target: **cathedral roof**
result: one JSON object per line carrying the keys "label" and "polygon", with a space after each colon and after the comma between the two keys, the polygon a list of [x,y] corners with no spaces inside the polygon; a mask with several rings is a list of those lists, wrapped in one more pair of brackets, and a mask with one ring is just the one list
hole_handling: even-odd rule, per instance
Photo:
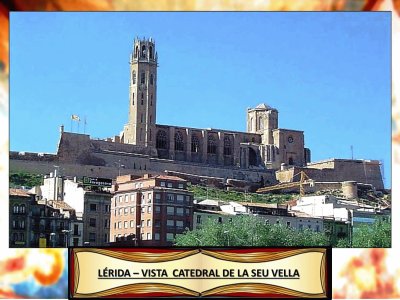
{"label": "cathedral roof", "polygon": [[264,103],[262,103],[258,105],[257,104],[256,108],[269,109],[270,109],[272,108]]}

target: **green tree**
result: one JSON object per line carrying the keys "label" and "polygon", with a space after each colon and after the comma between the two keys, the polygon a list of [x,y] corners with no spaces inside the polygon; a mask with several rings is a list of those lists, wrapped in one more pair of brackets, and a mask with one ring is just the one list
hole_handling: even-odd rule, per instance
{"label": "green tree", "polygon": [[365,247],[384,248],[391,247],[391,223],[389,220],[385,220],[380,218],[372,224],[366,225],[362,225],[358,227],[354,228],[353,236],[352,241],[352,247],[359,248]]}
{"label": "green tree", "polygon": [[30,187],[30,188],[38,185],[42,185],[43,183],[43,176],[38,174],[24,173],[10,173],[9,177],[10,187],[13,188],[23,186]]}
{"label": "green tree", "polygon": [[184,234],[176,236],[175,245],[180,246],[322,246],[330,244],[328,238],[322,233],[317,233],[310,230],[298,231],[292,228],[280,224],[268,225],[264,224],[263,219],[253,216],[235,216],[231,222],[219,223],[214,220],[209,219],[198,229],[191,231],[186,231]]}

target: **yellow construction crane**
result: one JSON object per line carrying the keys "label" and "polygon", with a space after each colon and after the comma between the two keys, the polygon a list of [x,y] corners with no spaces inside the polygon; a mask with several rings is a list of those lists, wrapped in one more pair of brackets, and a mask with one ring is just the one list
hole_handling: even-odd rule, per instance
{"label": "yellow construction crane", "polygon": [[304,171],[302,171],[298,173],[294,175],[293,175],[292,179],[293,181],[294,177],[300,174],[300,180],[299,182],[295,182],[283,183],[272,186],[265,187],[261,188],[256,191],[258,193],[264,193],[276,190],[295,187],[299,186],[300,188],[300,195],[302,198],[305,194],[304,188],[304,184],[310,183],[311,179],[308,177]]}

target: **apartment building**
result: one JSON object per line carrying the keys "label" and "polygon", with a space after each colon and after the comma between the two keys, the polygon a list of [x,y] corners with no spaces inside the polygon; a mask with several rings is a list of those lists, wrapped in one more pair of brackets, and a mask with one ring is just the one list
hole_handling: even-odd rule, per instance
{"label": "apartment building", "polygon": [[187,190],[187,181],[178,177],[162,175],[153,176],[146,174],[141,178],[136,178],[131,175],[126,175],[117,177],[116,182],[113,186],[112,191],[114,194],[111,204],[111,223],[110,242],[124,243],[136,246],[165,246],[172,245],[175,236],[182,233],[186,230],[191,230],[193,226],[192,222],[193,210],[193,194]]}

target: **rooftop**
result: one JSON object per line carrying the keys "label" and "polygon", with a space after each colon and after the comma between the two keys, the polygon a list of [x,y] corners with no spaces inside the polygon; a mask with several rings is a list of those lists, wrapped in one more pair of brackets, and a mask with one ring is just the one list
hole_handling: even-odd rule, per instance
{"label": "rooftop", "polygon": [[13,188],[9,189],[9,195],[12,196],[27,197],[29,198],[33,196],[33,194],[21,189],[11,189]]}

